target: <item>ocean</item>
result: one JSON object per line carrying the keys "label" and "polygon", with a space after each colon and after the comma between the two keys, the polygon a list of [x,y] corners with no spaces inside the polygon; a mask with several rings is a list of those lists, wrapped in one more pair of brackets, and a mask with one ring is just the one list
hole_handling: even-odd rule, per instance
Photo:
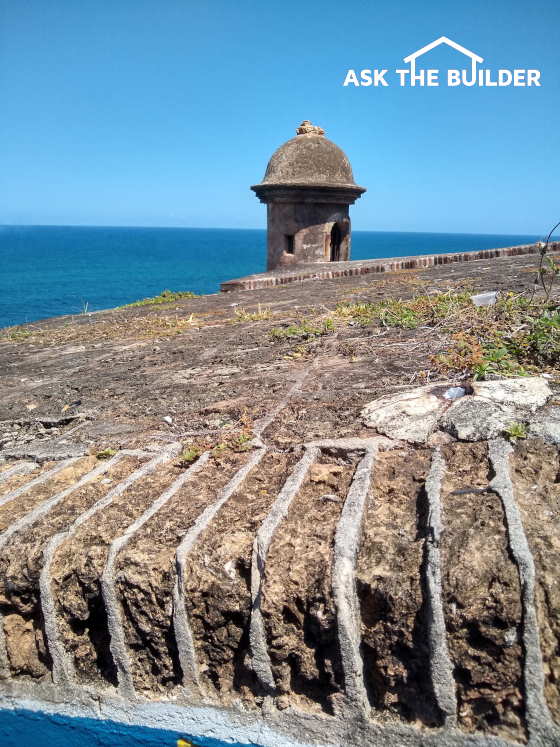
{"label": "ocean", "polygon": [[[266,234],[264,229],[232,229],[39,226],[0,226],[0,327],[22,324],[58,315],[75,314],[109,308],[159,294],[163,290],[190,290],[203,294],[218,292],[221,281],[265,270]],[[499,235],[352,231],[352,259],[361,259],[476,250],[533,242],[537,237],[530,235]]]}

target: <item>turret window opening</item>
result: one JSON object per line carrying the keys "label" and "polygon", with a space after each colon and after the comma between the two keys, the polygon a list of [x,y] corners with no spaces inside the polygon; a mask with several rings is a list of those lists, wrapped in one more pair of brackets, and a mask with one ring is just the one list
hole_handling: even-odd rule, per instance
{"label": "turret window opening", "polygon": [[291,235],[285,235],[285,253],[293,255],[294,253],[294,236],[293,234]]}

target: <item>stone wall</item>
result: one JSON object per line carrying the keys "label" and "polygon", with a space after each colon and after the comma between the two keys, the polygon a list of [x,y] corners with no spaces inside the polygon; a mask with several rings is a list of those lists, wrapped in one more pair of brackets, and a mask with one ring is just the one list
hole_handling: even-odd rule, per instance
{"label": "stone wall", "polygon": [[[306,280],[328,279],[376,273],[392,272],[402,270],[423,269],[439,265],[529,254],[537,254],[539,249],[536,243],[516,246],[465,252],[365,260],[317,263],[299,266],[295,270],[288,267],[279,268],[275,271],[247,276],[242,278],[229,280],[221,284],[221,291],[226,292],[236,290],[254,290]],[[560,252],[560,242],[552,242],[548,249],[553,252]],[[269,253],[271,231],[269,229]]]}
{"label": "stone wall", "polygon": [[[341,232],[340,256],[343,261],[348,261],[350,254],[350,221],[348,215],[348,205],[324,203],[304,202],[293,203],[285,202],[271,202],[267,205],[268,215],[268,258],[267,267],[269,271],[278,268],[288,268],[297,264],[329,262],[330,256],[330,233],[334,224],[337,223]],[[286,234],[294,237],[293,255],[286,252]]]}

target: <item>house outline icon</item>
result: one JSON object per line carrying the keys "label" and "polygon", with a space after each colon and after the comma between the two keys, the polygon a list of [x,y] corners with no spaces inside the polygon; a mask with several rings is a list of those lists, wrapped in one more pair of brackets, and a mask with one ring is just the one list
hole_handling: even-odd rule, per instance
{"label": "house outline icon", "polygon": [[445,44],[460,52],[466,56],[470,57],[471,61],[472,81],[476,80],[476,68],[477,64],[483,62],[483,58],[445,36],[442,36],[409,55],[402,60],[410,65],[410,81],[416,74],[416,62],[417,58],[430,51],[441,44]]}

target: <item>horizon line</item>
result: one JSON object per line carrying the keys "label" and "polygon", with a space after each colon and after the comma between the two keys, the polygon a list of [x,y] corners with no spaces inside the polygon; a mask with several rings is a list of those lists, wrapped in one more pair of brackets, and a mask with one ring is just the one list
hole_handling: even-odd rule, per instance
{"label": "horizon line", "polygon": [[[165,230],[200,230],[221,231],[225,230],[238,231],[267,231],[267,227],[233,227],[221,226],[217,227],[199,226],[171,226],[108,224],[68,224],[34,223],[0,223],[0,229],[5,228],[69,228],[110,229],[142,229]],[[352,233],[387,233],[439,235],[506,236],[538,237],[545,234],[541,232],[524,232],[508,233],[492,231],[488,232],[458,231],[423,231],[384,229],[353,229]]]}

